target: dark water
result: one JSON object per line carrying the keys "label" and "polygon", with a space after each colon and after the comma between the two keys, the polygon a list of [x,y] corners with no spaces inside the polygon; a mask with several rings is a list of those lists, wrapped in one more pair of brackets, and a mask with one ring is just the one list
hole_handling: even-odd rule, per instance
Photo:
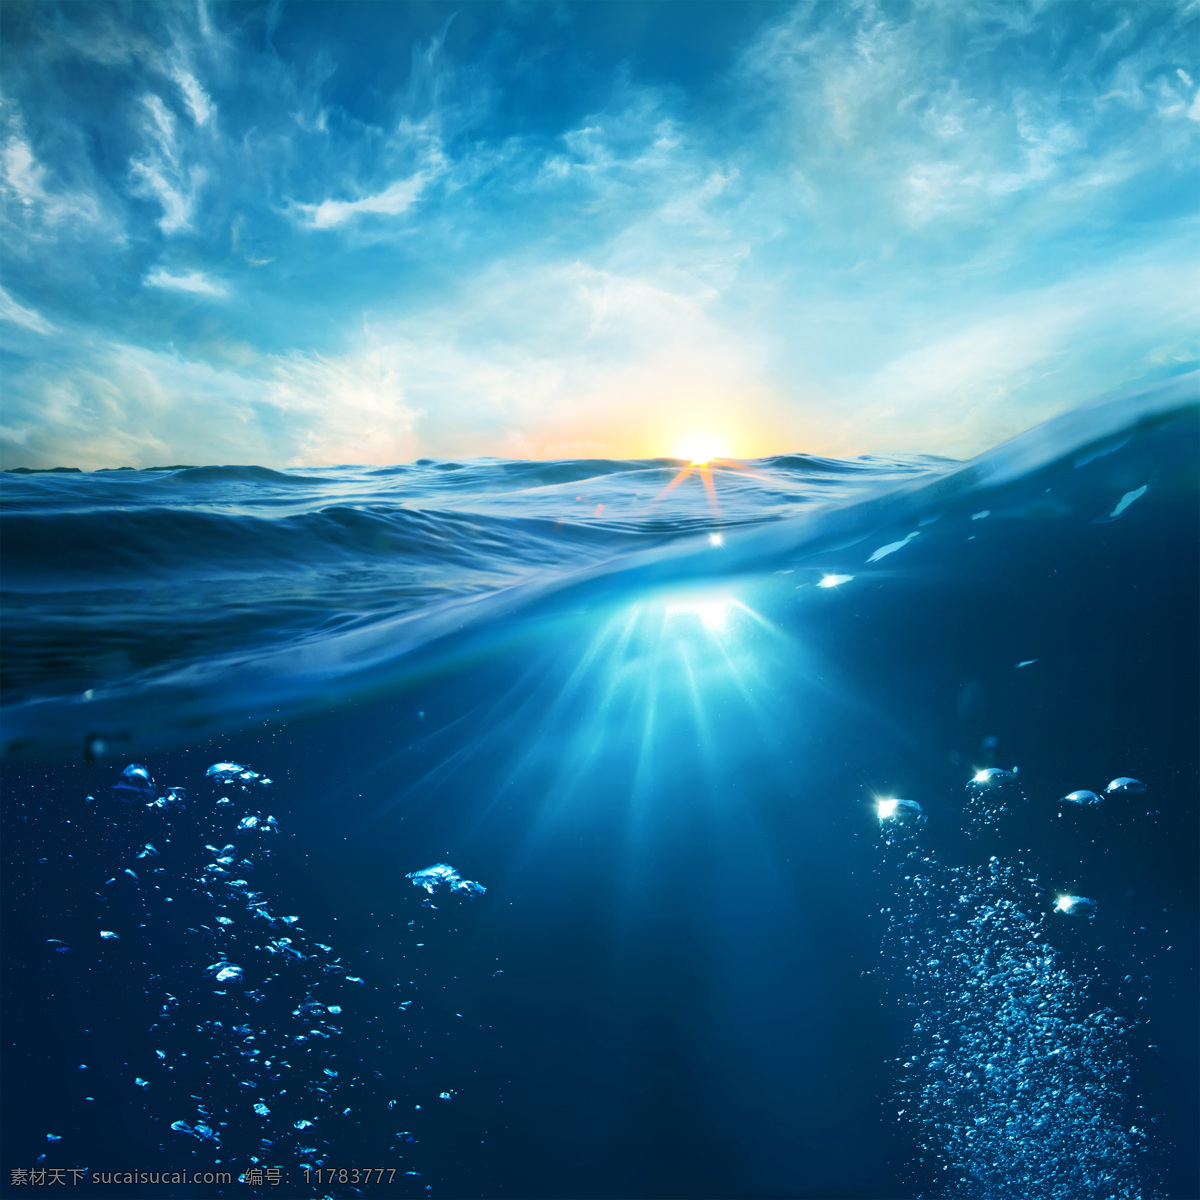
{"label": "dark water", "polygon": [[[938,459],[830,461],[791,455],[686,476],[674,462],[448,463],[278,473],[246,466],[4,477],[3,1186],[17,1195],[13,1170],[132,1172],[279,1170],[279,1182],[109,1184],[110,1195],[726,1196],[1191,1197],[1197,1196],[1197,471],[1200,443],[1195,376],[1079,410],[966,465]],[[440,862],[457,874],[407,877]]]}

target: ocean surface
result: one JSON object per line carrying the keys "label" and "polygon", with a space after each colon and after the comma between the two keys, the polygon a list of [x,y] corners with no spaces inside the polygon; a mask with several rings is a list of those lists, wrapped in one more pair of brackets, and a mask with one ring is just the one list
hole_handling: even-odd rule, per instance
{"label": "ocean surface", "polygon": [[126,1196],[823,1197],[1092,1200],[1198,1196],[1198,691],[1200,376],[1191,375],[1072,411],[968,463],[930,457],[833,460],[794,454],[748,462],[425,460],[407,466],[276,471],[246,465],[4,475],[2,483],[3,994],[0,1187],[13,1196],[58,1183]]}

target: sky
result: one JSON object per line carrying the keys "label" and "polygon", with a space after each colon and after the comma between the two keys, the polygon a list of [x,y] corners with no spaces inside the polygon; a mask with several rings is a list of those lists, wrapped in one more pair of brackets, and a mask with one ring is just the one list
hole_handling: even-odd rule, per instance
{"label": "sky", "polygon": [[3,0],[0,20],[0,467],[255,463],[275,467],[489,456],[536,458],[690,456],[695,439],[726,455],[932,453],[966,458],[1081,402],[1194,368],[1200,358],[1200,0],[842,0],[838,2],[412,2],[110,3]]}

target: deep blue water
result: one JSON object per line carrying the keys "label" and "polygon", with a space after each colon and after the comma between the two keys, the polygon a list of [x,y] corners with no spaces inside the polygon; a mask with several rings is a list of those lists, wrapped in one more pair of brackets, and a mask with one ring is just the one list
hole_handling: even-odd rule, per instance
{"label": "deep blue water", "polygon": [[[276,472],[250,466],[3,477],[3,1187],[17,1170],[117,1172],[280,1170],[280,1185],[110,1184],[110,1195],[402,1195],[510,1197],[1196,1197],[1197,1157],[1198,462],[1198,377],[1078,409],[976,460],[780,457],[686,474],[677,462],[474,462]],[[356,1186],[316,1171],[382,1169]],[[457,873],[408,878],[440,862]]]}

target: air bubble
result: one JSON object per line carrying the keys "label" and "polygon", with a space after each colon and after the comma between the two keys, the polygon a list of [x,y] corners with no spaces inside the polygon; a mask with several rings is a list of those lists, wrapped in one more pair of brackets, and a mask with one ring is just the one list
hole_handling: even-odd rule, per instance
{"label": "air bubble", "polygon": [[1093,806],[1103,803],[1103,797],[1090,790],[1076,790],[1062,797],[1059,802],[1072,804],[1080,806]]}
{"label": "air bubble", "polygon": [[905,799],[893,799],[889,798],[877,801],[877,814],[881,822],[887,822],[902,825],[923,824],[926,819],[921,806],[918,802]]}
{"label": "air bubble", "polygon": [[969,787],[990,787],[1014,778],[1015,772],[996,767],[979,770],[967,785]]}
{"label": "air bubble", "polygon": [[113,785],[113,789],[122,801],[131,802],[135,799],[148,794],[153,794],[154,785],[148,770],[144,765],[134,763],[126,766],[122,772],[119,780]]}
{"label": "air bubble", "polygon": [[1111,794],[1144,794],[1147,786],[1141,781],[1131,777],[1116,777],[1105,787],[1105,792]]}
{"label": "air bubble", "polygon": [[1067,894],[1062,894],[1057,897],[1054,907],[1056,912],[1070,916],[1095,917],[1097,905],[1095,900],[1086,897]]}

